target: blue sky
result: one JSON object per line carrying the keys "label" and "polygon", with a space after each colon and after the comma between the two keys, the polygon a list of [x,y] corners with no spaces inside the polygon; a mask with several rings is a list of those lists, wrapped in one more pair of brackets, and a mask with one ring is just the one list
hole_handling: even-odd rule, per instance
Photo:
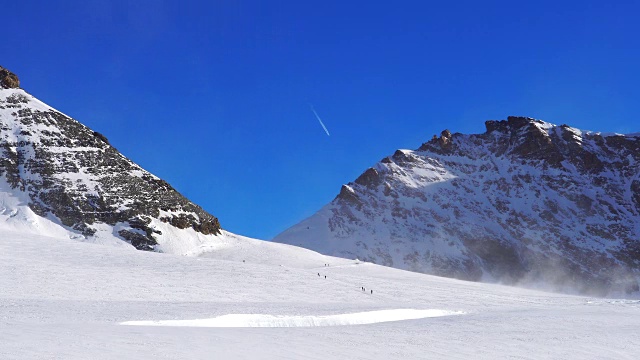
{"label": "blue sky", "polygon": [[[170,182],[175,188],[219,218],[224,229],[267,240],[318,210],[336,196],[342,184],[352,181],[369,166],[400,148],[414,149],[444,129],[465,133],[484,133],[484,120],[523,115],[589,130],[612,132],[640,132],[638,112],[640,65],[640,2],[570,1],[230,1],[15,1],[4,4],[1,65],[17,73],[26,91],[107,136],[116,148],[151,172]],[[332,135],[327,136],[308,106],[312,103]]]}

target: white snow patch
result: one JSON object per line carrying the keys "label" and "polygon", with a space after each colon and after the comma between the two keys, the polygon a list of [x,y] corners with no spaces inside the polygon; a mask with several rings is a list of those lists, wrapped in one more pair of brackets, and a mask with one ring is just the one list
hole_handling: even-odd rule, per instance
{"label": "white snow patch", "polygon": [[34,213],[28,205],[30,200],[27,194],[17,189],[12,189],[4,177],[0,177],[0,233],[5,232],[17,232],[25,234],[39,234],[41,233],[64,238],[72,238],[79,235],[67,230],[57,223],[57,219],[41,217]]}
{"label": "white snow patch", "polygon": [[303,327],[330,326],[359,325],[396,321],[420,319],[464,314],[464,312],[432,309],[423,310],[413,309],[392,309],[335,315],[315,316],[292,316],[257,314],[230,314],[208,319],[180,320],[138,321],[129,321],[120,323],[120,325],[147,326],[170,326],[193,327]]}

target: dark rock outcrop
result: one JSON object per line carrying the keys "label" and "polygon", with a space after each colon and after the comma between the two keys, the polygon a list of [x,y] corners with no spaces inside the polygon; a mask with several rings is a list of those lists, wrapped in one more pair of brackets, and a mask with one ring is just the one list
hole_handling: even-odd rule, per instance
{"label": "dark rock outcrop", "polygon": [[18,77],[13,73],[6,69],[1,66],[0,67],[0,87],[3,88],[9,89],[10,88],[19,88],[20,84]]}
{"label": "dark rock outcrop", "polygon": [[355,180],[356,183],[365,186],[374,187],[378,185],[379,183],[379,175],[377,171],[373,168],[369,168]]}

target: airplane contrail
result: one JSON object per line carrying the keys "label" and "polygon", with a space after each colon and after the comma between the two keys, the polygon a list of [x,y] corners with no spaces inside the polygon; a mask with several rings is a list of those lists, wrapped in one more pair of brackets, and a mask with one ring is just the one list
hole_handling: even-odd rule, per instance
{"label": "airplane contrail", "polygon": [[313,107],[313,105],[309,104],[312,111],[321,125],[324,130],[328,136],[330,136],[329,132],[319,116]]}

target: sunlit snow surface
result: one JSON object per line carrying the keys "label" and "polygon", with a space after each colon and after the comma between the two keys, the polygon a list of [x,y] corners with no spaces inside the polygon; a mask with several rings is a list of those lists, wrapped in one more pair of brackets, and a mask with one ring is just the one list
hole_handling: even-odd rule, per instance
{"label": "sunlit snow surface", "polygon": [[[269,244],[227,234],[223,244],[200,249],[200,257],[139,252],[131,249],[85,243],[62,237],[56,238],[3,230],[0,226],[0,359],[384,359],[640,359],[640,304],[637,299],[601,299],[552,294],[488,284],[471,283],[407,272],[352,260],[333,258],[290,246]],[[403,320],[394,313],[395,321],[346,326],[280,327],[247,328],[239,327],[145,326],[122,326],[122,322],[227,318],[239,325],[239,314],[263,314],[272,326],[274,319],[321,319],[342,316],[343,323],[355,324],[349,314],[368,313],[367,318],[379,321],[387,311],[398,309],[434,309],[465,314]]]}
{"label": "sunlit snow surface", "polygon": [[179,320],[139,321],[129,321],[121,323],[121,325],[150,326],[176,326],[199,327],[303,327],[326,326],[359,325],[395,321],[419,319],[455,315],[459,315],[463,312],[430,309],[426,310],[408,309],[391,309],[347,314],[319,316],[279,316],[260,314],[231,314],[209,319]]}

